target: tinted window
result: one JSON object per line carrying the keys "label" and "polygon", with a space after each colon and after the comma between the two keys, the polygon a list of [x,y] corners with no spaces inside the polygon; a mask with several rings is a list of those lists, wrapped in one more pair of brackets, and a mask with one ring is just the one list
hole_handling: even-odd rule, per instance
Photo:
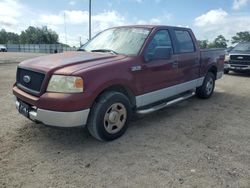
{"label": "tinted window", "polygon": [[175,30],[175,34],[177,39],[178,47],[178,52],[181,53],[194,52],[195,50],[194,44],[190,35],[188,31],[180,30]]}
{"label": "tinted window", "polygon": [[147,49],[147,53],[149,54],[153,54],[154,51],[156,47],[162,46],[172,48],[172,44],[170,36],[168,31],[166,30],[161,30],[157,32],[152,40],[149,45]]}

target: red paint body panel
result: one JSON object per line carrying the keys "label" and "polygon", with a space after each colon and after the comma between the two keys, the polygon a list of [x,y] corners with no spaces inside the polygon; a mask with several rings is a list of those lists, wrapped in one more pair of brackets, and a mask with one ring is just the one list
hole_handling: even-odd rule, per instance
{"label": "red paint body panel", "polygon": [[13,94],[18,98],[33,106],[35,106],[42,109],[54,111],[61,111],[65,112],[78,111],[81,109],[90,108],[94,99],[92,94],[86,92],[78,94],[73,94],[53,93],[45,93],[39,97],[36,97],[29,94],[14,86],[13,89]]}
{"label": "red paint body panel", "polygon": [[106,60],[106,59],[110,59],[114,58],[114,56],[110,54],[106,53],[107,54],[101,53],[95,53],[75,52],[64,52],[66,53],[61,53],[45,56],[43,56],[28,60],[24,61],[19,64],[20,67],[27,67],[31,69],[38,70],[46,73],[70,66],[76,65],[80,63],[82,67],[82,68],[86,68],[90,66],[92,66]]}
{"label": "red paint body panel", "polygon": [[18,86],[14,86],[13,89],[13,94],[20,99],[32,105],[32,106],[36,106],[37,104],[37,100],[38,102],[39,98],[29,94],[25,92],[18,88],[16,87]]}
{"label": "red paint body panel", "polygon": [[[106,89],[112,86],[118,85],[123,87],[129,89],[134,96],[140,95],[186,82],[205,76],[210,67],[215,66],[218,71],[223,71],[224,66],[223,61],[224,55],[215,50],[200,51],[194,35],[190,29],[182,28],[190,32],[194,42],[196,50],[194,53],[178,54],[174,54],[170,60],[160,60],[148,62],[144,61],[144,51],[156,32],[161,29],[166,29],[170,31],[176,27],[158,26],[124,26],[127,27],[143,27],[150,28],[151,32],[149,36],[146,40],[139,54],[135,56],[115,55],[106,53],[73,52],[44,56],[25,61],[19,64],[19,67],[25,68],[46,73],[40,94],[38,96],[34,96],[23,91],[15,86],[13,88],[13,92],[15,96],[28,103],[42,109],[58,111],[76,111],[91,108],[98,95]],[[46,91],[49,80],[53,74],[68,75],[73,75],[82,77],[84,81],[84,93],[75,94],[51,93]],[[131,68],[135,66],[140,66],[142,70],[133,72]],[[174,62],[178,62],[178,68],[172,66]]]}

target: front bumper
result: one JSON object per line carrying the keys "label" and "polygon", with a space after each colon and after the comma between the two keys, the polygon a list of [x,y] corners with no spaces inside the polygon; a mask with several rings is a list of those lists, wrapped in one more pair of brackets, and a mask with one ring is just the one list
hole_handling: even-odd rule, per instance
{"label": "front bumper", "polygon": [[[33,106],[32,106],[29,111],[28,114],[28,118],[32,120],[33,121],[45,124],[46,125],[60,127],[76,127],[86,125],[90,109],[86,109],[81,111],[67,112],[63,112],[46,110],[37,108]],[[20,102],[16,99],[15,103],[16,105],[16,107],[19,111],[20,106]]]}
{"label": "front bumper", "polygon": [[231,64],[225,63],[224,68],[224,69],[229,70],[235,71],[233,70],[238,71],[250,71],[250,65],[236,64]]}

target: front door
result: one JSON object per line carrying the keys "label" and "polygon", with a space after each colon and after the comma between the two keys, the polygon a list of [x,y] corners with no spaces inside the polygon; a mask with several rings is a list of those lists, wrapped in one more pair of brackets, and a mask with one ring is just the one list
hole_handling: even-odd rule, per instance
{"label": "front door", "polygon": [[[175,85],[177,81],[176,77],[178,70],[177,55],[174,55],[172,50],[172,55],[170,59],[164,59],[150,60],[142,65],[142,74],[140,77],[140,84],[143,89],[144,94],[139,97],[139,106],[143,106],[167,98],[166,94],[165,89]],[[157,31],[146,49],[145,54],[147,56],[153,55],[157,47],[168,47],[173,49],[172,43],[168,29],[162,29]]]}

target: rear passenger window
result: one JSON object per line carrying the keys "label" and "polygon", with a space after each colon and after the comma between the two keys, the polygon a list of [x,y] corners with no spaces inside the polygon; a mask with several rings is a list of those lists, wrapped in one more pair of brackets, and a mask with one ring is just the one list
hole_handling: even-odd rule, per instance
{"label": "rear passenger window", "polygon": [[195,50],[194,44],[192,39],[188,31],[180,30],[175,30],[175,34],[177,39],[178,46],[178,50],[177,48],[178,53],[183,53],[194,52]]}
{"label": "rear passenger window", "polygon": [[161,30],[157,32],[152,40],[149,45],[147,49],[147,53],[150,54],[152,54],[154,51],[156,47],[162,46],[172,48],[172,44],[170,36],[168,31],[166,30]]}

